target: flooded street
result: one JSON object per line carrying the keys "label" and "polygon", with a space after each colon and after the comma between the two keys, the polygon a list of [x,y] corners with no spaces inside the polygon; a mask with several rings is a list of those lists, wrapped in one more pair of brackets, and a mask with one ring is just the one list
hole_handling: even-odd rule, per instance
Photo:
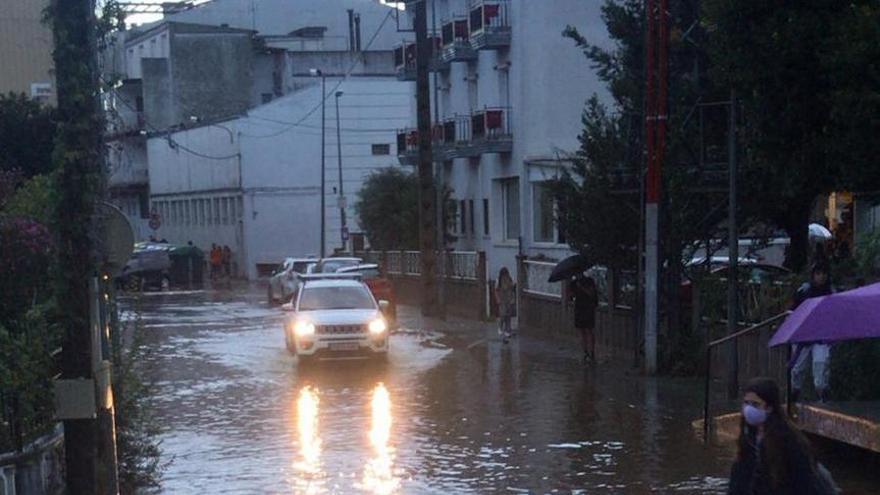
{"label": "flooded street", "polygon": [[584,370],[574,353],[557,345],[517,337],[505,346],[488,325],[462,321],[448,323],[423,321],[413,308],[401,308],[401,329],[393,335],[388,363],[328,360],[302,370],[286,351],[281,326],[285,314],[267,306],[258,289],[233,293],[191,293],[148,295],[140,299],[145,334],[156,350],[152,363],[159,390],[158,419],[164,429],[163,450],[170,465],[163,484],[164,493],[643,493],[652,491],[684,493],[724,493],[731,452],[704,446],[690,431],[690,423],[700,404],[697,381],[641,380],[607,364]]}

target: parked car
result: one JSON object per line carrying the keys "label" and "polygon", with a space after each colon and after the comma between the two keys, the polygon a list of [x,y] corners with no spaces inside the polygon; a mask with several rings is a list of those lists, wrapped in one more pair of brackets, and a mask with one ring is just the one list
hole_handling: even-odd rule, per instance
{"label": "parked car", "polygon": [[320,260],[314,270],[314,273],[336,273],[341,268],[361,265],[360,264],[364,261],[360,258],[356,257],[332,257],[328,258],[324,258]]}
{"label": "parked car", "polygon": [[374,297],[378,300],[388,301],[389,305],[385,314],[388,319],[393,322],[397,321],[396,299],[392,282],[387,278],[383,276],[377,264],[363,264],[354,266],[344,267],[337,270],[337,273],[361,273],[363,280],[370,289]]}
{"label": "parked car", "polygon": [[170,271],[172,264],[169,254],[171,248],[166,244],[138,243],[131,257],[115,280],[117,287],[130,292],[149,290],[167,290],[170,286]]}
{"label": "parked car", "polygon": [[[781,266],[761,262],[753,258],[739,258],[738,263],[738,270],[741,277],[745,277],[750,283],[766,283],[781,279],[791,274],[790,270]],[[724,278],[728,276],[729,270],[729,258],[725,256],[714,256],[709,261],[709,273],[714,277]],[[683,303],[689,305],[692,299],[692,281],[685,277],[681,284],[680,296]],[[696,258],[687,264],[688,268],[692,269],[706,263],[704,258]]]}
{"label": "parked car", "polygon": [[365,283],[356,274],[342,275],[303,275],[302,284],[293,301],[285,306],[290,315],[284,325],[285,340],[288,351],[296,355],[302,364],[322,355],[335,354],[369,356],[382,358],[388,354],[388,324],[381,311],[387,306],[387,301],[377,301]]}
{"label": "parked car", "polygon": [[267,292],[267,299],[269,304],[272,305],[278,302],[288,302],[295,292],[299,282],[299,275],[306,274],[310,266],[316,264],[317,260],[313,258],[294,258],[290,257],[285,260],[273,273],[270,277]]}

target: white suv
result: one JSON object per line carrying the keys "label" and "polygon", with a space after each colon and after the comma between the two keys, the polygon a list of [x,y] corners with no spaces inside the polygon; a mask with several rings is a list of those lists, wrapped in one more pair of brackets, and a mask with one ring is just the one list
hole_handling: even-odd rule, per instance
{"label": "white suv", "polygon": [[386,301],[377,302],[368,287],[356,277],[341,275],[306,275],[301,277],[302,283],[293,300],[285,309],[290,312],[285,325],[285,337],[287,349],[304,361],[321,353],[341,353],[384,357],[388,350],[388,325],[382,311],[387,305]]}

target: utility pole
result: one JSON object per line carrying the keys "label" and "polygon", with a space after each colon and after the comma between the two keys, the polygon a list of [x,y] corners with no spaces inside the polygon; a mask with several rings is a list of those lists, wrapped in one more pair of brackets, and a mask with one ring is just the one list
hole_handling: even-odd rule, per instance
{"label": "utility pole", "polygon": [[338,165],[338,204],[340,215],[340,229],[341,247],[344,252],[348,238],[346,222],[346,202],[343,185],[342,159],[341,136],[339,108],[339,100],[343,93],[342,91],[337,91],[335,94],[337,145]]}
{"label": "utility pole", "polygon": [[645,372],[651,376],[657,372],[657,345],[659,314],[659,281],[660,275],[659,224],[660,202],[662,186],[662,167],[665,154],[665,136],[667,113],[667,57],[668,51],[667,0],[647,0],[646,73],[646,153],[647,166],[645,218],[645,299],[644,303],[645,319]]}
{"label": "utility pole", "polygon": [[[102,405],[98,408],[93,399],[102,395],[95,378],[100,349],[94,346],[98,329],[92,324],[97,316],[93,307],[95,290],[92,283],[96,274],[92,236],[92,222],[95,204],[102,191],[102,130],[98,91],[96,21],[94,0],[53,0],[51,18],[55,47],[53,54],[58,95],[58,113],[59,129],[55,144],[58,198],[55,208],[54,221],[57,233],[59,266],[66,267],[57,274],[55,287],[64,335],[61,359],[62,380],[57,384],[60,398],[59,416],[64,422],[67,491],[73,494],[111,494],[117,492],[115,453],[112,434],[113,410]],[[72,395],[62,391],[71,389],[78,391]],[[110,438],[105,427],[109,421]]]}
{"label": "utility pole", "polygon": [[[738,330],[739,311],[738,300],[738,258],[739,254],[738,243],[737,200],[737,172],[736,105],[736,91],[732,89],[730,93],[729,112],[728,147],[729,172],[728,239],[728,257],[729,261],[728,280],[728,288],[727,332],[730,336]],[[738,356],[737,339],[732,339],[729,345],[728,394],[731,399],[739,396],[738,383]]]}
{"label": "utility pole", "polygon": [[419,194],[419,233],[422,291],[422,314],[426,316],[434,316],[438,314],[438,306],[436,298],[436,270],[434,217],[435,213],[435,188],[432,174],[433,164],[431,125],[430,90],[428,75],[431,50],[427,36],[427,17],[426,0],[410,0],[406,5],[414,7],[414,26],[417,48],[416,67],[417,122],[419,143],[418,164]]}
{"label": "utility pole", "polygon": [[[436,250],[443,253],[441,261],[444,265],[442,281],[437,284],[437,309],[440,317],[445,319],[446,313],[445,295],[446,280],[449,276],[449,264],[446,249],[444,214],[445,209],[444,200],[444,166],[442,161],[436,161],[435,166],[435,190],[436,194],[435,207]],[[438,71],[434,70],[432,74],[433,92],[433,108],[434,126],[438,126],[440,122],[440,108]],[[434,39],[437,35],[437,23],[436,0],[431,0],[431,54],[432,62],[438,56]]]}
{"label": "utility pole", "polygon": [[326,234],[325,189],[325,136],[326,132],[325,125],[326,118],[325,111],[326,93],[325,88],[326,78],[320,69],[312,69],[312,74],[321,77],[321,161],[320,184],[320,243],[319,252],[322,259],[326,256]]}

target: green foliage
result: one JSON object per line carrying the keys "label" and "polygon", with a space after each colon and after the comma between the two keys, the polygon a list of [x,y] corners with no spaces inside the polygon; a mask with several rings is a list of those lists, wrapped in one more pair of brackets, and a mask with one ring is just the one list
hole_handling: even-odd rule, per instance
{"label": "green foliage", "polygon": [[358,195],[358,199],[355,205],[361,224],[372,248],[377,250],[418,249],[418,196],[419,192],[417,176],[397,168],[386,168],[373,173],[368,177]]}
{"label": "green foliage", "polygon": [[50,306],[44,305],[33,308],[20,318],[0,321],[0,405],[0,418],[12,428],[0,428],[0,452],[17,449],[51,430],[55,426],[52,388],[52,380],[55,368],[50,354],[60,344],[60,331],[50,323],[48,316]]}
{"label": "green foliage", "polygon": [[51,224],[54,197],[53,188],[53,179],[51,175],[36,175],[22,184],[11,197],[0,213],[4,215],[28,218],[45,225]]}
{"label": "green foliage", "polygon": [[869,190],[880,186],[880,173],[874,164],[878,150],[876,137],[880,131],[880,122],[876,117],[880,104],[880,75],[875,62],[880,54],[876,43],[880,10],[875,2],[822,0],[787,2],[708,0],[703,2],[703,20],[710,34],[708,46],[713,67],[712,76],[719,85],[736,88],[742,104],[741,141],[746,159],[741,162],[743,210],[748,216],[769,221],[784,228],[792,241],[786,264],[797,271],[806,265],[808,249],[807,226],[816,196],[839,189]]}
{"label": "green foliage", "polygon": [[0,169],[7,170],[18,168],[28,177],[49,172],[52,168],[52,150],[57,127],[55,111],[51,107],[45,106],[21,94],[0,95]]}
{"label": "green foliage", "polygon": [[868,340],[844,342],[833,345],[832,349],[830,375],[830,390],[833,395],[834,400],[880,400],[880,340]]}

